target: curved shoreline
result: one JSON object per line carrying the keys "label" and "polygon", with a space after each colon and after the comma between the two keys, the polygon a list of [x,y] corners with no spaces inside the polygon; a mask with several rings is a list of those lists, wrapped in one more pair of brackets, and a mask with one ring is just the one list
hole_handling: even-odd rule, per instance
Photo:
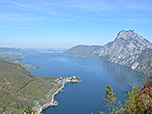
{"label": "curved shoreline", "polygon": [[[38,109],[35,109],[36,113],[37,114],[41,114],[42,111],[47,108],[51,106],[57,106],[58,104],[58,103],[55,99],[55,95],[59,93],[64,87],[65,84],[71,82],[80,82],[80,79],[75,77],[73,78],[74,77],[69,77],[65,78],[61,77],[56,80],[56,81],[63,84],[62,85],[62,86],[53,93],[51,97],[51,101],[46,103],[42,106],[38,105],[41,107],[35,107]],[[61,79],[61,80],[58,79],[62,78]]]}
{"label": "curved shoreline", "polygon": [[50,103],[47,103],[40,107],[37,113],[35,114],[40,114],[45,108],[46,107],[54,106],[53,102],[54,103],[55,102],[55,98],[54,98],[56,94],[60,93],[58,92],[61,91],[63,89],[65,84],[62,84],[61,88],[58,89],[52,96],[52,98]]}

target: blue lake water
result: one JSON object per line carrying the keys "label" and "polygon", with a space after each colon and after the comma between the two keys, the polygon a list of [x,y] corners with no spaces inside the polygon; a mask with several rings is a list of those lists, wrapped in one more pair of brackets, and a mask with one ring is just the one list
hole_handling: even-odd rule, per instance
{"label": "blue lake water", "polygon": [[143,80],[145,76],[141,73],[136,72],[127,67],[122,66],[114,64],[93,59],[77,57],[66,56],[61,54],[30,54],[26,55],[22,55],[24,56],[24,62],[21,63],[25,63],[28,64],[37,65],[41,67],[37,69],[30,69],[29,71],[32,73],[37,75],[50,76],[64,77],[71,76],[75,75],[81,79],[83,81],[80,83],[72,83],[66,84],[64,89],[63,90],[63,91],[56,95],[55,99],[60,103],[57,107],[51,107],[43,111],[43,114],[89,114],[94,111],[94,114],[99,114],[98,111],[105,111],[104,100],[103,102],[103,97],[105,94],[104,89],[108,85],[114,86],[113,87],[116,94],[117,98],[123,102],[124,97],[125,98],[126,94],[123,94],[124,91],[129,90],[129,86],[133,84],[134,83],[138,85],[140,87],[141,83]]}

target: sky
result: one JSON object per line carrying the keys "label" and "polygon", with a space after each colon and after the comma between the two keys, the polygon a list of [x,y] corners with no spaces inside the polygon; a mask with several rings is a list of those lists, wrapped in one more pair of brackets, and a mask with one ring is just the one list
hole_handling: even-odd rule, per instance
{"label": "sky", "polygon": [[110,41],[115,39],[119,31],[127,29],[135,30],[135,32],[152,42],[152,0],[0,0],[0,47],[10,47],[33,48],[70,48],[73,46],[82,44],[91,45],[103,45]]}

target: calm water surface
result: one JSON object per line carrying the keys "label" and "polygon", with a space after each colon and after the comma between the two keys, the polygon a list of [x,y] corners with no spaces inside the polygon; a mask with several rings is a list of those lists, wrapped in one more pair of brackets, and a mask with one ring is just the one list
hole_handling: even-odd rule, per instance
{"label": "calm water surface", "polygon": [[129,85],[131,85],[134,83],[139,85],[140,87],[140,82],[144,79],[144,75],[131,70],[132,69],[122,66],[118,65],[87,58],[84,58],[67,56],[60,54],[30,54],[28,55],[23,55],[25,61],[21,63],[31,64],[40,66],[40,68],[38,69],[30,69],[29,71],[34,74],[38,75],[64,77],[71,76],[75,75],[81,79],[83,81],[80,83],[72,83],[66,84],[65,88],[63,89],[64,91],[57,94],[55,98],[59,103],[60,104],[56,107],[51,107],[43,111],[43,114],[89,114],[94,111],[94,114],[98,114],[98,111],[105,111],[103,97],[105,94],[104,89],[108,85],[112,85],[114,89],[114,91],[119,100],[123,101],[125,95],[123,93],[124,91],[129,89]]}

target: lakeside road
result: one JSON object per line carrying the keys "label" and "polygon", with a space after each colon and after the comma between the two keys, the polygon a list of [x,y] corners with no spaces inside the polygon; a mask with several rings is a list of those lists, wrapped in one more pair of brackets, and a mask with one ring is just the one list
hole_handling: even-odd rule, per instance
{"label": "lakeside road", "polygon": [[[61,84],[61,87],[58,89],[52,94],[51,101],[44,104],[45,105],[40,106],[38,102],[37,101],[38,107],[35,107],[34,109],[36,112],[36,114],[40,114],[43,110],[44,109],[51,106],[55,106],[58,105],[58,102],[54,100],[56,99],[54,98],[56,94],[57,94],[63,89],[65,84],[71,82],[80,82],[80,79],[79,79],[75,77],[71,77],[63,78],[61,77],[59,78],[55,81],[59,83],[54,86],[56,86],[60,84]],[[52,90],[51,89],[49,95],[51,95]]]}
{"label": "lakeside road", "polygon": [[64,88],[64,84],[62,84],[62,87],[57,90],[52,96],[52,97],[51,101],[45,104],[38,109],[36,114],[40,114],[43,110],[44,106],[45,107],[53,106],[54,104],[55,99],[54,101],[54,99],[55,95],[59,93],[59,91],[63,89]]}

